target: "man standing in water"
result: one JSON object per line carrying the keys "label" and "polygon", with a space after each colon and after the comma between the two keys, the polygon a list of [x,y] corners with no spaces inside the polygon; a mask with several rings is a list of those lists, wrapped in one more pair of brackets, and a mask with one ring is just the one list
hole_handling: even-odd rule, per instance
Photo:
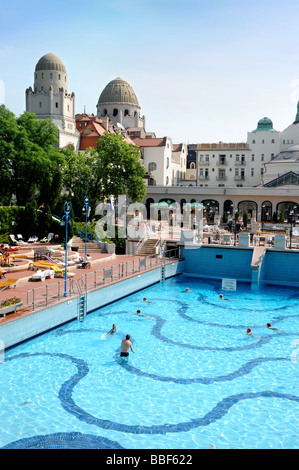
{"label": "man standing in water", "polygon": [[120,356],[123,357],[128,357],[129,355],[129,348],[134,354],[134,352],[131,341],[130,340],[130,334],[127,334],[125,339],[122,340],[121,345],[121,351]]}

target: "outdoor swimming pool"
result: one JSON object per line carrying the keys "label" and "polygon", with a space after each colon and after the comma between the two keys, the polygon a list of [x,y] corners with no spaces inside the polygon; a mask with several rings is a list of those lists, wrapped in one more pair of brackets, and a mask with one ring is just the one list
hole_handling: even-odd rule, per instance
{"label": "outdoor swimming pool", "polygon": [[[81,323],[74,321],[5,352],[5,360],[0,366],[1,425],[0,448],[75,448],[173,449],[298,448],[299,393],[298,389],[299,341],[298,331],[299,297],[298,289],[274,286],[252,291],[250,285],[238,283],[236,292],[221,292],[221,281],[207,281],[196,278],[179,276],[143,290],[92,313]],[[127,333],[131,334],[135,354],[130,353],[128,362],[119,357],[121,341]],[[118,330],[112,337],[104,336],[114,322]],[[264,327],[268,321],[281,331],[270,330]],[[255,337],[242,334],[250,326]],[[219,292],[234,301],[219,300]],[[132,315],[139,308],[144,316]],[[153,303],[142,302],[143,296]]]}

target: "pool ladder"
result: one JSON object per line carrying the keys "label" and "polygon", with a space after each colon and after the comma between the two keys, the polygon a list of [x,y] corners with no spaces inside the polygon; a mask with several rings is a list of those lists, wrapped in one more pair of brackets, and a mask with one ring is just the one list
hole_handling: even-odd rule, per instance
{"label": "pool ladder", "polygon": [[165,280],[165,266],[162,266],[161,269],[161,282],[164,282]]}
{"label": "pool ladder", "polygon": [[82,295],[78,297],[78,319],[80,322],[84,321],[86,317],[87,305],[87,299],[86,295]]}

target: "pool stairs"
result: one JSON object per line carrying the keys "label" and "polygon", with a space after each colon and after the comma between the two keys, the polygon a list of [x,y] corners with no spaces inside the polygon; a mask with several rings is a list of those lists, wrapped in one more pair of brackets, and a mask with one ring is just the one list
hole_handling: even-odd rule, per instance
{"label": "pool stairs", "polygon": [[262,265],[267,249],[267,248],[262,246],[260,247],[254,247],[251,264],[252,274],[251,285],[252,289],[258,289],[260,281],[260,277]]}

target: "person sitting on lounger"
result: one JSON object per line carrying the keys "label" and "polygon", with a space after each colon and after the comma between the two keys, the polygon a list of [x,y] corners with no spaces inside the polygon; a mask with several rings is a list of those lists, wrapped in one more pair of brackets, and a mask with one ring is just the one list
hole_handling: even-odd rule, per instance
{"label": "person sitting on lounger", "polygon": [[6,247],[2,256],[4,263],[6,266],[10,266],[11,262],[11,259],[9,251],[8,251]]}

